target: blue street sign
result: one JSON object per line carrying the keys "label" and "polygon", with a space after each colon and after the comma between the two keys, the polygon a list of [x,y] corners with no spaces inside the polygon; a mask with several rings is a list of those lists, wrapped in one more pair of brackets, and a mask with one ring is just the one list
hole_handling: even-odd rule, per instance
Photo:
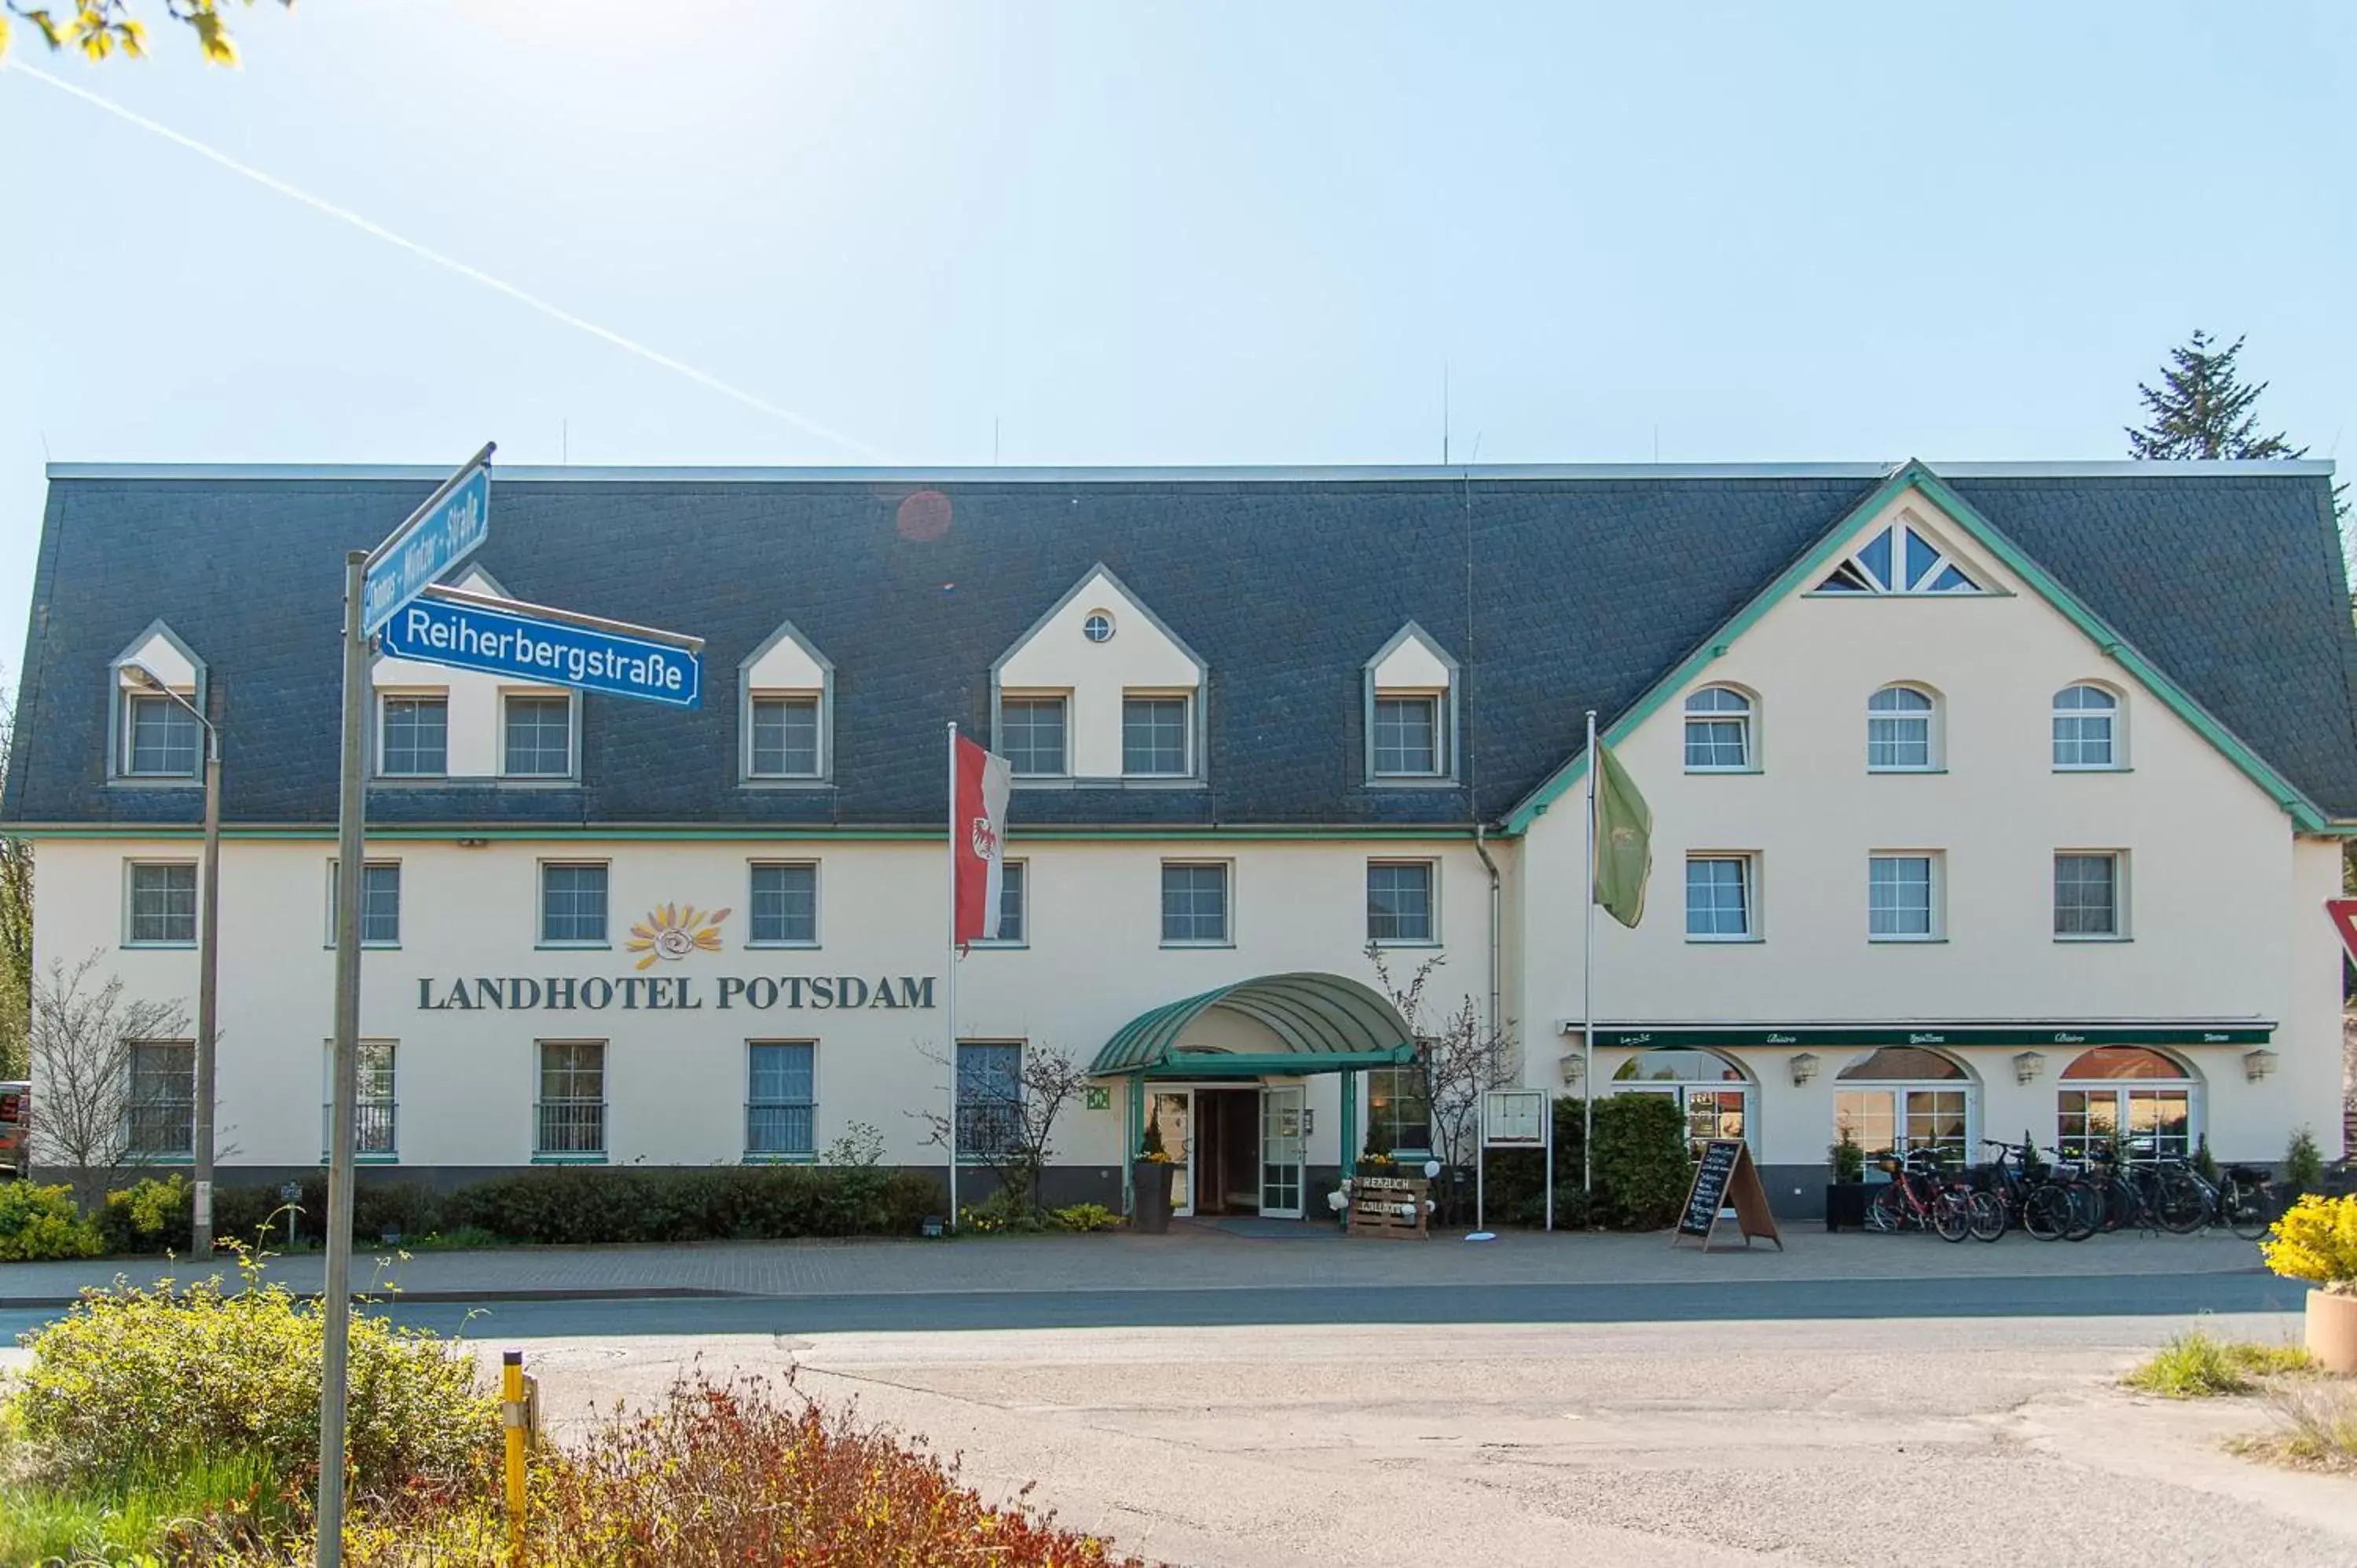
{"label": "blue street sign", "polygon": [[489,478],[487,462],[480,456],[428,500],[373,553],[364,578],[362,630],[364,636],[380,630],[395,612],[480,546],[489,537]]}
{"label": "blue street sign", "polygon": [[700,704],[700,639],[533,606],[436,588],[403,606],[383,628],[382,646],[385,655],[690,708]]}

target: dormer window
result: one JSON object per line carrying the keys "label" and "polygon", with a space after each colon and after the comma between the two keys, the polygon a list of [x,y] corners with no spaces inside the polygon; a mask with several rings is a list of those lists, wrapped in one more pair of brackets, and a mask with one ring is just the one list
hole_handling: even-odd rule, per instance
{"label": "dormer window", "polygon": [[750,784],[822,785],[832,776],[832,663],[789,622],[780,625],[739,665],[742,781]]}
{"label": "dormer window", "polygon": [[573,770],[572,724],[573,700],[569,695],[509,694],[503,701],[504,744],[502,774],[508,778],[558,779],[569,777]]}
{"label": "dormer window", "polygon": [[106,748],[106,772],[111,779],[125,782],[175,784],[192,782],[200,776],[205,752],[201,719],[205,668],[185,643],[160,619],[121,652],[109,667],[110,739]]}
{"label": "dormer window", "polygon": [[1198,784],[1203,778],[1206,669],[1201,660],[1125,585],[1102,564],[1093,567],[992,664],[992,749],[1008,759],[1017,784],[1035,787],[1167,789]]}
{"label": "dormer window", "polygon": [[380,773],[386,777],[433,778],[445,777],[448,769],[448,701],[447,695],[387,693],[379,700],[382,722]]}
{"label": "dormer window", "polygon": [[1386,784],[1448,782],[1455,778],[1456,682],[1458,664],[1413,621],[1401,628],[1364,666],[1365,771],[1370,782]]}

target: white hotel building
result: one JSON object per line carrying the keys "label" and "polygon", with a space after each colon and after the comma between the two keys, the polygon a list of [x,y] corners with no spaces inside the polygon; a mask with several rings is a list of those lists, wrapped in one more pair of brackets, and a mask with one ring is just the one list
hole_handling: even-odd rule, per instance
{"label": "white hotel building", "polygon": [[[1675,1097],[1696,1133],[1748,1138],[1780,1208],[1814,1212],[1839,1123],[1873,1144],[2122,1131],[2266,1162],[2302,1124],[2339,1154],[2341,952],[2325,912],[2357,814],[2357,658],[2324,464],[1109,470],[499,470],[477,586],[705,638],[705,703],[685,713],[393,660],[374,668],[363,982],[363,1157],[373,1174],[447,1183],[542,1162],[671,1165],[819,1158],[855,1122],[880,1128],[894,1164],[942,1167],[915,1112],[945,1100],[944,723],[1014,760],[1006,933],[960,961],[955,1035],[980,1079],[1044,1048],[1092,1062],[1100,1084],[1058,1136],[1057,1195],[1116,1202],[1146,1115],[1184,1155],[1179,1200],[1200,1212],[1303,1213],[1361,1148],[1424,1146],[1402,1022],[1370,988],[1369,941],[1447,961],[1435,992],[1504,1024],[1527,1086],[1581,1088],[1584,710],[1591,709],[1655,813],[1649,908],[1637,929],[1598,923],[1595,1089]],[[100,959],[135,994],[195,1005],[200,743],[193,719],[140,681],[145,671],[214,715],[224,748],[219,1099],[223,1182],[280,1179],[323,1158],[342,555],[385,535],[440,477],[425,469],[52,467],[5,820],[38,841],[37,964]],[[185,1158],[192,1098],[187,1039],[140,1042],[137,1159]]]}

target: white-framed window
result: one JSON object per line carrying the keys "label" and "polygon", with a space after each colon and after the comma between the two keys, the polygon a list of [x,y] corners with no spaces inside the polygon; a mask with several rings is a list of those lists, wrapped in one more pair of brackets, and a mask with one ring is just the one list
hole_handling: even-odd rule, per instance
{"label": "white-framed window", "polygon": [[127,1043],[126,1153],[137,1159],[171,1159],[191,1156],[195,1139],[194,1042],[184,1040],[139,1040]]}
{"label": "white-framed window", "polygon": [[1161,940],[1164,946],[1223,946],[1232,943],[1229,895],[1230,867],[1226,862],[1165,862],[1161,868]]}
{"label": "white-framed window", "polygon": [[[385,948],[399,947],[401,940],[401,869],[399,862],[365,862],[361,887],[361,934],[363,946]],[[326,945],[333,946],[336,940],[337,907],[340,865],[333,858],[327,863]]]}
{"label": "white-framed window", "polygon": [[1935,852],[1878,853],[1869,856],[1869,940],[1876,941],[1930,940],[1942,935],[1943,856]]}
{"label": "white-framed window", "polygon": [[608,945],[608,865],[602,862],[543,862],[540,867],[540,943],[544,946],[602,947]]}
{"label": "white-framed window", "polygon": [[1426,1069],[1417,1063],[1368,1069],[1366,1076],[1367,1107],[1366,1148],[1397,1157],[1403,1155],[1428,1156],[1433,1151],[1431,1099]]}
{"label": "white-framed window", "polygon": [[[397,1041],[385,1038],[362,1038],[357,1042],[357,1090],[353,1148],[357,1157],[382,1161],[397,1158]],[[331,1148],[333,1104],[333,1039],[323,1042],[322,1156]]]}
{"label": "white-framed window", "polygon": [[2124,766],[2119,732],[2119,700],[2114,693],[2093,683],[2081,682],[2064,688],[2055,694],[2051,717],[2053,768],[2058,771],[2113,770]]}
{"label": "white-framed window", "polygon": [[1028,862],[1020,859],[1005,859],[1001,865],[1002,878],[997,936],[979,945],[988,947],[1020,947],[1028,945]]}
{"label": "white-framed window", "polygon": [[1759,936],[1757,908],[1757,856],[1747,853],[1713,852],[1689,854],[1686,863],[1686,936],[1692,941],[1738,941],[1754,940]]}
{"label": "white-framed window", "polygon": [[194,862],[130,862],[125,868],[125,946],[193,946],[198,940],[198,867]]}
{"label": "white-framed window", "polygon": [[1447,772],[1442,716],[1445,703],[1440,694],[1426,693],[1378,693],[1372,700],[1372,762],[1374,776],[1384,779],[1441,777]]}
{"label": "white-framed window", "polygon": [[570,694],[510,693],[502,697],[502,776],[518,779],[569,779],[575,771],[574,735],[575,700]]}
{"label": "white-framed window", "polygon": [[2093,1047],[2079,1056],[2063,1070],[2057,1101],[2056,1145],[2066,1158],[2083,1158],[2090,1144],[2115,1142],[2130,1161],[2190,1157],[2201,1134],[2199,1081],[2185,1066],[2159,1050],[2134,1045]]}
{"label": "white-framed window", "polygon": [[1063,777],[1069,773],[1068,701],[1063,695],[1003,695],[999,704],[998,753],[1007,758],[1011,774],[1017,777]]}
{"label": "white-framed window", "polygon": [[1082,634],[1085,639],[1093,644],[1101,644],[1110,641],[1114,634],[1115,623],[1110,612],[1103,609],[1090,611],[1082,622]]}
{"label": "white-framed window", "polygon": [[748,772],[758,779],[816,779],[823,777],[822,703],[818,693],[774,694],[755,693],[749,700],[750,737]]}
{"label": "white-framed window", "polygon": [[2053,934],[2058,940],[2117,939],[2126,936],[2126,854],[2119,851],[2071,850],[2055,852],[2053,879]]}
{"label": "white-framed window", "polygon": [[541,1040],[536,1043],[537,1091],[534,1108],[534,1157],[549,1159],[602,1159],[608,1152],[606,1083],[607,1042],[600,1040]]}
{"label": "white-framed window", "polygon": [[448,702],[446,694],[390,693],[380,694],[379,775],[391,778],[440,778],[447,775],[448,736]]}
{"label": "white-framed window", "polygon": [[[1885,1047],[1857,1057],[1838,1073],[1835,1089],[1835,1142],[1846,1135],[1871,1160],[1886,1155],[1901,1159],[1911,1149],[1927,1148],[1936,1151],[1944,1163],[1962,1168],[1976,1145],[1972,1142],[1977,1089],[1962,1065],[1941,1051],[1917,1047]],[[1881,1174],[1870,1165],[1869,1180]]]}
{"label": "white-framed window", "polygon": [[1615,1070],[1610,1093],[1658,1094],[1675,1102],[1685,1122],[1691,1152],[1698,1158],[1707,1142],[1717,1139],[1749,1139],[1748,1109],[1752,1084],[1742,1068],[1732,1059],[1705,1048],[1667,1047],[1641,1052]]}
{"label": "white-framed window", "polygon": [[1190,772],[1189,698],[1180,694],[1125,694],[1123,704],[1123,770],[1125,777],[1187,777]]}
{"label": "white-framed window", "polygon": [[814,946],[818,945],[817,865],[812,862],[758,862],[751,865],[748,943],[754,946]]}
{"label": "white-framed window", "polygon": [[124,729],[121,774],[133,778],[194,778],[198,773],[201,752],[200,725],[186,701],[159,693],[125,693],[123,702]]}
{"label": "white-framed window", "polygon": [[1867,705],[1867,770],[1880,772],[1931,771],[1939,766],[1935,734],[1936,701],[1928,692],[1915,686],[1900,684],[1884,687],[1871,694]]}
{"label": "white-framed window", "polygon": [[1754,728],[1754,703],[1746,693],[1727,686],[1707,686],[1691,694],[1684,703],[1684,769],[1689,772],[1749,772],[1757,769]]}
{"label": "white-framed window", "polygon": [[1821,594],[1895,595],[1979,595],[1986,590],[1950,557],[1944,547],[1911,522],[1901,521],[1877,532],[1820,582],[1814,591]]}
{"label": "white-framed window", "polygon": [[815,1045],[813,1041],[748,1041],[746,1150],[748,1159],[802,1159],[815,1156]]}
{"label": "white-framed window", "polygon": [[1022,1136],[1023,1088],[1021,1075],[1023,1046],[1020,1042],[960,1040],[957,1045],[955,1108],[958,1157],[963,1164],[1003,1156],[1018,1145]]}
{"label": "white-framed window", "polygon": [[1437,864],[1431,860],[1371,861],[1367,867],[1367,937],[1371,942],[1408,945],[1431,944],[1437,941]]}

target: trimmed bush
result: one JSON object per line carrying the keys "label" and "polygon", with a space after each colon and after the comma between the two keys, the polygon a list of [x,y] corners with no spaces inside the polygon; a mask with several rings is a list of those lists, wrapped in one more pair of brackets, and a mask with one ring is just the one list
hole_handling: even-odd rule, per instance
{"label": "trimmed bush", "polygon": [[100,1256],[105,1246],[96,1228],[81,1216],[69,1186],[37,1186],[22,1180],[0,1183],[0,1262],[38,1262]]}
{"label": "trimmed bush", "polygon": [[[1617,1095],[1596,1101],[1595,1224],[1620,1230],[1658,1230],[1673,1222],[1693,1176],[1684,1125],[1674,1101],[1664,1095]],[[1491,1223],[1535,1228],[1544,1222],[1544,1157],[1535,1150],[1489,1150],[1485,1170],[1487,1218]],[[1582,1099],[1565,1097],[1553,1101],[1556,1224],[1560,1228],[1583,1228],[1590,1222],[1581,1188],[1584,1139]]]}
{"label": "trimmed bush", "polygon": [[443,1200],[441,1220],[445,1226],[479,1228],[512,1240],[553,1244],[684,1241],[916,1234],[925,1214],[941,1212],[942,1191],[929,1177],[876,1167],[779,1165],[675,1171],[554,1166],[495,1177],[458,1189]]}
{"label": "trimmed bush", "polygon": [[129,1188],[109,1192],[94,1220],[110,1254],[173,1252],[185,1255],[192,1246],[193,1197],[189,1184],[176,1173],[163,1179],[143,1179]]}
{"label": "trimmed bush", "polygon": [[[252,1455],[290,1483],[316,1473],[323,1334],[317,1305],[297,1302],[277,1284],[227,1294],[215,1279],[181,1289],[167,1280],[146,1291],[127,1286],[86,1293],[74,1309],[27,1340],[33,1359],[19,1376],[14,1410],[40,1462],[59,1478],[83,1482],[132,1474],[166,1461]],[[472,1357],[424,1331],[394,1328],[382,1317],[357,1312],[350,1320],[350,1449],[355,1491],[384,1495],[472,1471],[497,1435],[497,1401],[475,1391]]]}

